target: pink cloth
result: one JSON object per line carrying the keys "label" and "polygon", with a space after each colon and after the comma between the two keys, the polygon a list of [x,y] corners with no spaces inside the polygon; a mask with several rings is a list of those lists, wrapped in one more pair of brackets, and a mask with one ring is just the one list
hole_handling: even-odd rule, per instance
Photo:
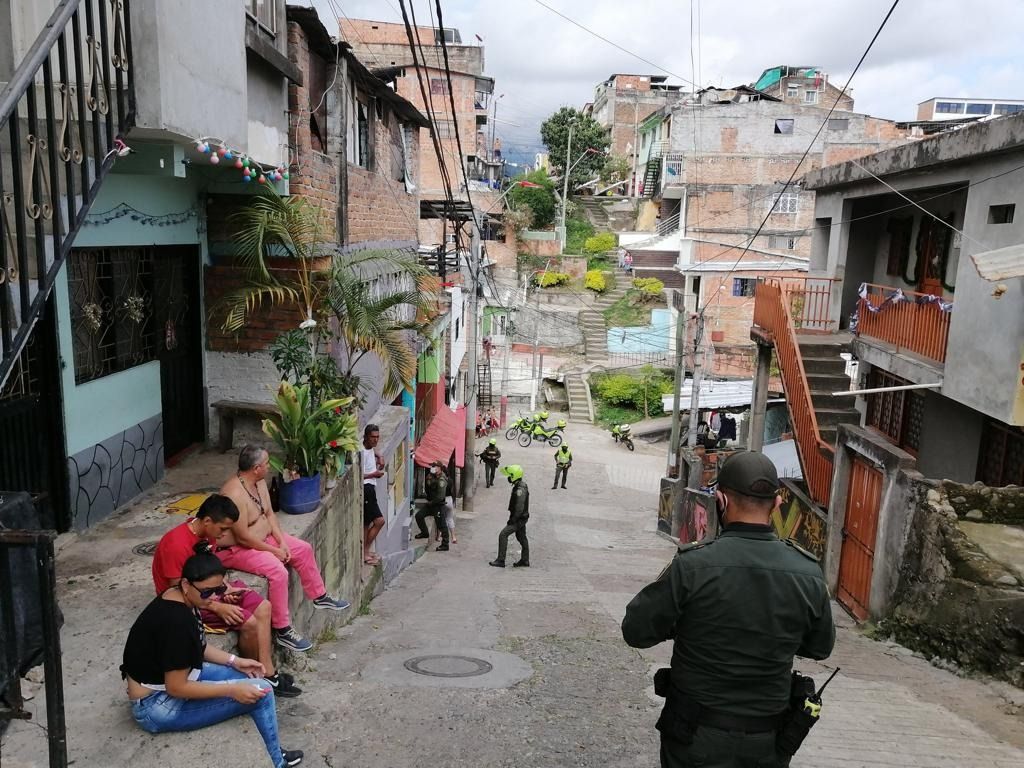
{"label": "pink cloth", "polygon": [[[311,544],[284,533],[285,542],[291,553],[291,558],[287,566],[270,552],[243,547],[237,545],[215,553],[226,567],[266,577],[269,582],[269,598],[271,605],[271,626],[277,630],[291,625],[288,594],[289,584],[289,567],[297,571],[306,597],[313,600],[325,594],[326,588],[320,575]],[[278,543],[269,535],[264,542],[276,547]]]}

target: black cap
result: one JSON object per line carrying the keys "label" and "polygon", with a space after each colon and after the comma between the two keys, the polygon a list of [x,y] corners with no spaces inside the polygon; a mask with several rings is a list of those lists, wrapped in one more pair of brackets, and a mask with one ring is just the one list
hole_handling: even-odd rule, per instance
{"label": "black cap", "polygon": [[761,453],[745,451],[736,453],[727,458],[720,469],[718,477],[718,485],[720,489],[733,491],[750,497],[766,499],[774,498],[778,492],[780,484],[776,468],[770,459]]}

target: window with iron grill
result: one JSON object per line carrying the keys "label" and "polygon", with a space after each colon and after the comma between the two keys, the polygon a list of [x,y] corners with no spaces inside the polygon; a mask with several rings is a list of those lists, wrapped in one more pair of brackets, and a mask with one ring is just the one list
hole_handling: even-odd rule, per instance
{"label": "window with iron grill", "polygon": [[[911,390],[875,393],[867,396],[866,424],[884,434],[892,442],[905,450],[916,455],[919,450],[924,401],[923,393]],[[872,369],[868,377],[867,389],[908,385],[910,382],[879,369]]]}
{"label": "window with iron grill", "polygon": [[75,378],[76,384],[87,382],[149,362],[157,358],[152,307],[154,252],[152,248],[90,248],[73,250],[68,260],[68,282]]}
{"label": "window with iron grill", "polygon": [[779,195],[772,208],[772,213],[780,214],[797,213],[799,209],[799,193],[791,192],[787,192]]}
{"label": "window with iron grill", "polygon": [[757,281],[753,278],[734,278],[733,281],[732,295],[736,297],[750,297],[754,296]]}
{"label": "window with iron grill", "polygon": [[983,427],[976,479],[989,486],[998,487],[1009,485],[1024,485],[1024,428],[1011,426],[993,419],[987,419]]}

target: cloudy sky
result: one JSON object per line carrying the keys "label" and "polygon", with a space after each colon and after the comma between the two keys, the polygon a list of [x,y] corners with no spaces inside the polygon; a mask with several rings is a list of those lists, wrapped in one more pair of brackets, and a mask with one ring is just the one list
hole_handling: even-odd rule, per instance
{"label": "cloudy sky", "polygon": [[[474,42],[477,34],[485,40],[487,73],[496,79],[496,93],[505,95],[498,107],[498,134],[505,142],[506,156],[529,157],[541,149],[538,128],[542,120],[561,105],[580,106],[592,99],[594,86],[612,73],[670,74],[670,82],[725,86],[753,82],[765,68],[780,64],[822,66],[835,84],[844,84],[893,0],[829,0],[786,4],[733,0],[545,0],[545,4],[627,50],[655,64],[646,63],[564,20],[536,0],[442,0],[445,26],[459,28],[464,42]],[[1024,56],[1019,37],[1024,25],[1024,2],[1005,0],[902,0],[851,85],[857,111],[893,119],[914,119],[917,103],[934,96],[1000,98],[1024,98]],[[351,18],[401,21],[397,0],[290,0],[316,5],[325,24],[340,11]],[[417,20],[423,25],[434,0],[415,0]]]}

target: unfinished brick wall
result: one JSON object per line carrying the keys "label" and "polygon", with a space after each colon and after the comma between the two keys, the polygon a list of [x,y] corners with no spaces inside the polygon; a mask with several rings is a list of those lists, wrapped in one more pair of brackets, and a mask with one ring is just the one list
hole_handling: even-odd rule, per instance
{"label": "unfinished brick wall", "polygon": [[[374,241],[417,241],[419,237],[419,197],[417,193],[408,193],[403,178],[404,161],[401,132],[404,128],[395,115],[384,106],[385,119],[375,121],[375,160],[373,169],[369,170],[352,164],[348,164],[347,233],[346,242],[351,244]],[[411,178],[418,182],[420,130],[416,128],[405,133],[408,144],[409,172]]]}
{"label": "unfinished brick wall", "polygon": [[[266,350],[282,331],[297,327],[304,318],[300,310],[293,305],[273,305],[266,301],[257,311],[250,314],[244,327],[238,332],[223,331],[224,310],[223,299],[232,292],[242,289],[246,284],[245,272],[238,266],[230,262],[224,265],[204,267],[204,288],[205,300],[208,310],[207,349],[211,351],[230,352],[255,352]],[[271,269],[271,274],[282,282],[294,282],[295,270]]]}

